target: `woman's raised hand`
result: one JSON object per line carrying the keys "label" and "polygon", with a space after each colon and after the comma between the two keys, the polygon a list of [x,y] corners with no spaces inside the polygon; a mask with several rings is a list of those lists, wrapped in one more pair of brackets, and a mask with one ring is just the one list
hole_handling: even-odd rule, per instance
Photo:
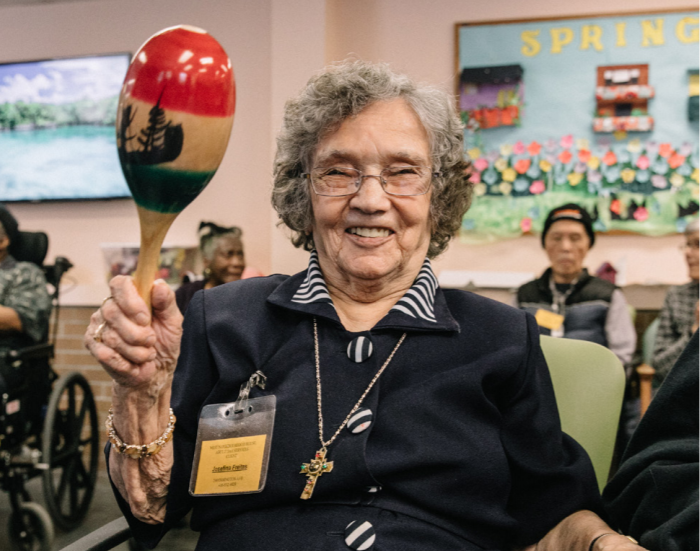
{"label": "woman's raised hand", "polygon": [[93,315],[84,337],[84,344],[119,386],[124,389],[154,391],[169,383],[179,355],[183,318],[176,304],[174,293],[164,281],[159,280],[154,283],[151,293],[152,313],[138,294],[131,277],[117,276],[110,281],[111,295]]}

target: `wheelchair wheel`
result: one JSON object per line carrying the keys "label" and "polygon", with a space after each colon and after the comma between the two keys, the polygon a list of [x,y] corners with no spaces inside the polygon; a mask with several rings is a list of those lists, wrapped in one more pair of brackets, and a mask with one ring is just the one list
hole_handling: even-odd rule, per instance
{"label": "wheelchair wheel", "polygon": [[78,371],[62,376],[56,383],[51,394],[43,429],[42,444],[43,461],[47,467],[43,473],[43,487],[47,508],[56,525],[65,530],[71,530],[80,524],[86,515],[93,496],[97,476],[98,458],[98,440],[97,413],[94,398],[87,380]]}
{"label": "wheelchair wheel", "polygon": [[16,516],[17,512],[12,512],[9,517],[8,526],[8,531],[11,547],[13,551],[51,551],[54,535],[54,531],[51,518],[44,508],[35,503],[29,502],[20,504],[20,513],[25,526],[23,530],[18,524],[18,520]]}

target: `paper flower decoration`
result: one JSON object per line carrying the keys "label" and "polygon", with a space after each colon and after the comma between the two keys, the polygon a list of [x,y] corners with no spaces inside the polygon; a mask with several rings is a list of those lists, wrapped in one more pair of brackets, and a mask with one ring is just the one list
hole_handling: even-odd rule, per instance
{"label": "paper flower decoration", "polygon": [[648,157],[644,155],[640,155],[636,161],[636,165],[639,169],[644,170],[648,169],[651,163]]}
{"label": "paper flower decoration", "polygon": [[628,142],[627,146],[627,150],[633,153],[636,153],[640,152],[642,147],[641,142],[639,139],[633,139]]}
{"label": "paper flower decoration", "polygon": [[645,207],[641,206],[635,210],[635,211],[633,215],[634,219],[641,222],[647,220],[649,216],[649,212],[648,211]]}
{"label": "paper flower decoration", "polygon": [[533,141],[527,146],[527,150],[530,155],[534,157],[535,156],[539,154],[541,150],[541,146],[538,142],[534,141]]}
{"label": "paper flower decoration", "polygon": [[540,180],[535,180],[531,185],[529,189],[530,193],[534,194],[535,195],[540,194],[544,192],[546,188],[545,187],[544,181]]}
{"label": "paper flower decoration", "polygon": [[672,147],[670,143],[663,143],[659,145],[659,147],[658,154],[662,157],[667,158],[671,156],[673,152],[673,151]]}
{"label": "paper flower decoration", "polygon": [[563,164],[568,164],[571,160],[573,156],[571,152],[567,149],[566,149],[560,153],[557,158]]}
{"label": "paper flower decoration", "polygon": [[679,167],[684,164],[686,157],[677,153],[673,153],[668,159],[668,163],[671,168],[675,169]]}
{"label": "paper flower decoration", "polygon": [[517,175],[516,171],[513,168],[509,167],[504,170],[503,171],[501,176],[504,181],[508,182],[512,182],[516,179]]}
{"label": "paper flower decoration", "polygon": [[522,174],[526,173],[529,168],[531,164],[531,160],[529,159],[520,159],[515,163],[514,167],[516,171],[518,174]]}
{"label": "paper flower decoration", "polygon": [[516,155],[522,155],[526,150],[525,146],[522,141],[519,141],[514,144],[513,149],[513,153]]}
{"label": "paper flower decoration", "polygon": [[670,176],[669,180],[672,186],[678,188],[676,187],[681,187],[685,182],[685,178],[679,174],[675,172]]}
{"label": "paper flower decoration", "polygon": [[576,186],[582,181],[583,175],[582,173],[573,172],[568,174],[568,180],[571,186]]}
{"label": "paper flower decoration", "polygon": [[572,135],[566,135],[561,138],[560,143],[561,147],[565,149],[569,149],[573,146],[574,140]]}
{"label": "paper flower decoration", "polygon": [[624,183],[628,184],[634,182],[635,178],[635,174],[636,174],[634,170],[629,168],[626,168],[621,171],[621,176]]}
{"label": "paper flower decoration", "polygon": [[510,195],[510,194],[512,190],[512,186],[510,183],[506,182],[501,182],[499,185],[499,189],[503,195]]}
{"label": "paper flower decoration", "polygon": [[668,182],[665,176],[657,174],[651,176],[652,187],[653,186],[658,189],[666,189],[668,185]]}
{"label": "paper flower decoration", "polygon": [[489,165],[488,161],[484,158],[483,157],[479,157],[473,162],[473,166],[480,172],[486,169]]}
{"label": "paper flower decoration", "polygon": [[615,154],[612,150],[609,150],[603,157],[602,162],[608,166],[612,166],[613,165],[617,162],[617,158]]}

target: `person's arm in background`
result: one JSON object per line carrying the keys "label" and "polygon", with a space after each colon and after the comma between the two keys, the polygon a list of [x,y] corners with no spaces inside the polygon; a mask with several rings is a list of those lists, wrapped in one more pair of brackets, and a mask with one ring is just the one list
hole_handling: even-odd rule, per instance
{"label": "person's arm in background", "polygon": [[641,420],[621,460],[619,468],[604,490],[603,499],[614,526],[637,538],[642,544],[654,550],[683,550],[698,549],[698,423],[699,355],[698,334],[694,333]]}
{"label": "person's arm in background", "polygon": [[11,286],[5,294],[4,304],[0,308],[0,330],[23,332],[36,342],[41,342],[46,336],[51,308],[51,300],[47,290],[46,281],[40,269],[32,264],[24,264],[14,270]]}
{"label": "person's arm in background", "polygon": [[613,292],[605,326],[605,331],[609,349],[617,356],[624,365],[628,365],[631,361],[636,348],[637,334],[630,313],[629,307],[621,290],[617,289]]}
{"label": "person's arm in background", "polygon": [[14,331],[21,332],[23,327],[20,317],[14,309],[4,306],[0,306],[0,331]]}
{"label": "person's arm in background", "polygon": [[[664,379],[690,340],[695,331],[689,326],[684,333],[680,333],[675,329],[674,318],[674,306],[679,300],[677,288],[671,288],[666,295],[659,317],[659,324],[655,339],[652,360],[652,366],[656,371],[655,378],[660,381]],[[697,329],[697,306],[696,309],[696,319],[695,326]]]}

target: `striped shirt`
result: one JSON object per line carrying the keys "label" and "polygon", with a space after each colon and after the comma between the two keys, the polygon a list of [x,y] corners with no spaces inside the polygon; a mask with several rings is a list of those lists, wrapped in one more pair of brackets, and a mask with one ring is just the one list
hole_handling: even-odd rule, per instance
{"label": "striped shirt", "polygon": [[[411,287],[397,303],[390,310],[402,313],[413,318],[419,318],[432,323],[436,323],[435,310],[435,298],[438,286],[438,281],[432,270],[430,260],[426,258],[417,277]],[[318,261],[318,253],[314,250],[311,254],[305,278],[290,301],[298,304],[327,303],[334,307]]]}

